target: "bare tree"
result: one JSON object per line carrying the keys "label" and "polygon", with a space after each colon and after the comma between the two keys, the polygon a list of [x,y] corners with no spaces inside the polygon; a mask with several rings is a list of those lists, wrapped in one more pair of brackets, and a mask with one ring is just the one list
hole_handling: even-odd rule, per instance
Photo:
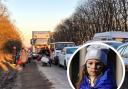
{"label": "bare tree", "polygon": [[81,44],[86,41],[92,39],[93,35],[98,32],[115,31],[128,31],[128,0],[91,0],[85,1],[83,0],[81,4],[79,4],[76,8],[76,10],[70,18],[63,20],[61,24],[59,24],[55,30],[55,35],[53,35],[57,38],[54,38],[60,41],[74,41],[77,45]]}

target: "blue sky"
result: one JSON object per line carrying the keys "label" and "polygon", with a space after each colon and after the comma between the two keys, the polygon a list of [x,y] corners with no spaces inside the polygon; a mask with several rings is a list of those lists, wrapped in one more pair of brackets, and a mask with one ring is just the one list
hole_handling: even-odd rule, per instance
{"label": "blue sky", "polygon": [[75,10],[79,2],[79,0],[6,0],[5,4],[7,7],[9,11],[10,15],[10,17],[12,20],[20,30],[24,36],[25,42],[26,43],[28,42],[31,37],[32,30],[33,31],[41,31],[48,30],[53,31],[57,24],[63,20],[64,19],[69,17]]}

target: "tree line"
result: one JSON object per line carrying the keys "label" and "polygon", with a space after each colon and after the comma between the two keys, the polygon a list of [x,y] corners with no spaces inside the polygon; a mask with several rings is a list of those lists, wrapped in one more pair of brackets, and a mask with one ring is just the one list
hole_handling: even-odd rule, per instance
{"label": "tree line", "polygon": [[54,41],[72,41],[79,45],[87,41],[88,40],[92,39],[93,35],[98,32],[115,31],[128,31],[128,0],[83,0],[79,1],[82,2],[76,7],[75,11],[69,18],[65,19],[58,24],[54,30],[54,32],[50,40],[53,42]]}
{"label": "tree line", "polygon": [[[25,53],[22,54],[22,50],[21,50],[23,46],[22,39],[20,38],[22,38],[17,27],[16,27],[12,21],[9,16],[9,13],[7,7],[1,2],[4,0],[0,0],[0,71],[1,69],[0,74],[0,79],[4,82],[0,84],[0,86],[4,86],[2,85],[5,84],[4,87],[8,87],[8,84],[4,83],[7,81],[10,83],[8,78],[10,78],[7,76],[12,76],[11,74],[20,69],[21,69],[20,63],[19,65],[17,62],[18,57],[19,57],[21,62],[23,63],[24,60],[26,56],[24,55]],[[21,52],[20,56],[18,56],[19,54],[17,53]],[[1,76],[5,76],[4,78],[2,77]],[[6,75],[6,76],[4,75],[5,73]],[[26,54],[27,56],[27,53]],[[25,57],[22,57],[23,56]]]}
{"label": "tree line", "polygon": [[[0,52],[7,51],[5,52],[10,52],[10,49],[11,51],[13,47],[10,46],[12,46],[14,46],[21,47],[22,43],[21,35],[20,34],[18,29],[13,23],[9,16],[9,13],[7,7],[1,2],[4,0],[0,0]],[[9,45],[10,47],[9,49],[8,47]]]}

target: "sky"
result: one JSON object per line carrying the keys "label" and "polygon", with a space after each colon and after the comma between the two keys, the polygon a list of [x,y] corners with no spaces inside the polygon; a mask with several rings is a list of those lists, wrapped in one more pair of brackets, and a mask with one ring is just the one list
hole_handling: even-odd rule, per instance
{"label": "sky", "polygon": [[24,41],[25,45],[30,45],[30,40],[32,35],[32,31],[51,31],[53,32],[55,27],[63,20],[71,16],[78,4],[79,0],[6,0],[4,3],[8,9],[9,14],[12,21],[19,29],[21,33],[22,33],[24,37]]}

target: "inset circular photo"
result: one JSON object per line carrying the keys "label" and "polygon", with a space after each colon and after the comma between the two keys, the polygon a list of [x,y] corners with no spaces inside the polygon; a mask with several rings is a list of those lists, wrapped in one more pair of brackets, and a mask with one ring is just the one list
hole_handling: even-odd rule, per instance
{"label": "inset circular photo", "polygon": [[117,51],[112,47],[106,44],[99,42],[90,42],[92,43],[88,43],[78,48],[72,56],[70,60],[69,61],[67,71],[68,80],[70,84],[73,89],[119,89],[121,86],[124,80],[125,72],[125,66],[123,60]]}

